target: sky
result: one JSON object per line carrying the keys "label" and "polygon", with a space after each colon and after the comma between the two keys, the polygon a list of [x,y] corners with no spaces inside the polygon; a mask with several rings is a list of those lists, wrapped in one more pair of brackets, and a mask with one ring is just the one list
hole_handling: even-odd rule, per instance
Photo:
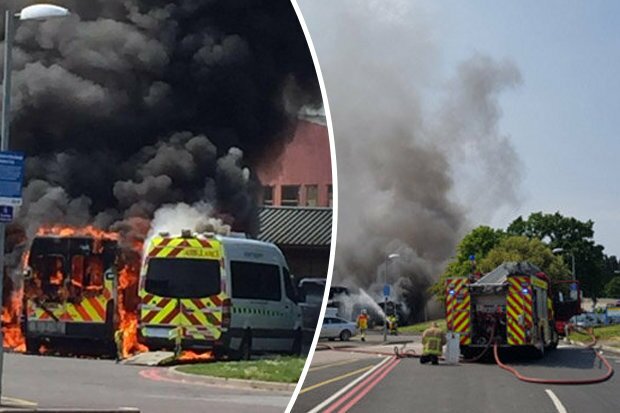
{"label": "sky", "polygon": [[[581,2],[573,1],[519,2],[471,1],[414,2],[402,0],[366,0],[367,6],[376,9],[376,20],[397,19],[403,10],[412,15],[411,26],[424,25],[423,34],[433,46],[434,52],[429,54],[436,72],[426,77],[427,81],[441,83],[454,76],[459,64],[473,55],[482,54],[498,61],[509,61],[515,64],[521,75],[520,84],[501,93],[498,97],[501,109],[498,128],[514,147],[520,161],[520,185],[514,189],[518,200],[488,215],[470,214],[470,224],[474,226],[483,224],[504,228],[516,217],[539,211],[550,213],[559,211],[564,215],[595,222],[595,241],[603,245],[608,255],[620,255],[620,212],[616,206],[620,194],[616,180],[620,173],[620,141],[617,137],[620,123],[620,3],[599,1]],[[320,33],[330,21],[321,22],[322,14],[312,10],[309,1],[304,0],[300,2],[312,36],[325,45]],[[431,92],[424,95],[431,105],[436,96]]]}
{"label": "sky", "polygon": [[[620,175],[620,141],[618,137],[620,127],[620,2],[593,2],[563,1],[532,2],[451,1],[441,3],[430,11],[432,21],[439,23],[436,29],[438,41],[444,54],[446,70],[468,55],[478,52],[513,60],[521,72],[523,82],[518,88],[500,97],[503,114],[500,124],[502,132],[508,134],[523,164],[522,193],[525,199],[512,215],[527,215],[532,211],[556,212],[595,222],[595,240],[605,246],[607,255],[620,255],[620,212],[618,208],[619,190],[616,180]],[[512,219],[511,210],[493,219],[492,225],[505,227]]]}

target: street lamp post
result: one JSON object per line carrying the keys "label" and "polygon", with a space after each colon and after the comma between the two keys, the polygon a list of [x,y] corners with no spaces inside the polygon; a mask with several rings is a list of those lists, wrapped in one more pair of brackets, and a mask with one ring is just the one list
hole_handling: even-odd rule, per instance
{"label": "street lamp post", "polygon": [[[570,256],[571,256],[572,272],[572,280],[574,281],[576,280],[575,263],[575,257],[573,253],[574,252],[569,252]],[[552,250],[552,253],[556,254],[565,252],[565,249],[563,248],[556,248]]]}
{"label": "street lamp post", "polygon": [[[384,313],[384,321],[383,342],[387,341],[387,301],[388,297],[384,290],[384,305],[383,309]],[[400,258],[399,254],[394,253],[387,256],[385,261],[384,284],[384,289],[388,285],[387,280],[389,264],[390,259]]]}
{"label": "street lamp post", "polygon": [[[2,120],[0,128],[0,151],[5,151],[9,150],[10,128],[11,91],[12,69],[12,56],[13,42],[15,31],[15,24],[16,20],[45,20],[51,18],[68,16],[70,13],[68,9],[59,6],[48,4],[40,4],[27,7],[16,13],[10,10],[5,10],[5,33],[3,79]],[[0,309],[4,308],[2,299],[3,293],[4,265],[5,237],[5,224],[0,222]],[[0,404],[1,406],[3,360],[3,349],[4,335],[0,327]]]}

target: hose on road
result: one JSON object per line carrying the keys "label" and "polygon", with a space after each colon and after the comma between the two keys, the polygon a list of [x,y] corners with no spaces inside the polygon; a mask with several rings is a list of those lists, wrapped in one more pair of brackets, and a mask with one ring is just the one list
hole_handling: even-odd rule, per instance
{"label": "hose on road", "polygon": [[613,367],[611,365],[601,352],[596,351],[593,347],[596,343],[596,338],[592,332],[584,332],[592,337],[592,342],[586,346],[593,351],[596,357],[600,359],[607,369],[606,373],[601,376],[593,378],[577,380],[578,379],[545,379],[526,376],[522,375],[514,368],[503,363],[499,357],[498,345],[496,341],[493,348],[494,357],[497,365],[501,368],[510,372],[521,381],[532,383],[541,384],[570,385],[580,385],[600,383],[606,381],[612,377],[614,373]]}
{"label": "hose on road", "polygon": [[[590,336],[592,340],[586,347],[591,349],[599,360],[604,364],[607,369],[605,374],[595,378],[576,380],[578,379],[568,379],[564,380],[556,379],[547,379],[525,376],[520,373],[514,368],[503,363],[499,357],[499,347],[495,335],[495,326],[494,326],[487,344],[480,354],[470,359],[464,359],[461,361],[469,363],[477,361],[484,356],[491,346],[493,347],[493,354],[497,365],[501,368],[510,372],[521,381],[539,384],[576,385],[594,384],[606,381],[612,377],[614,373],[613,367],[604,356],[593,348],[597,341],[596,338],[592,332],[580,330],[581,332]],[[393,353],[360,350],[348,348],[340,348],[326,344],[322,344],[329,349],[334,351],[338,351],[367,354],[373,354],[387,356],[395,356],[400,359],[405,358],[418,358],[421,356],[412,349],[405,350],[406,342],[402,347],[394,346]],[[445,359],[441,356],[440,359]]]}
{"label": "hose on road", "polygon": [[400,359],[405,358],[418,358],[421,356],[418,354],[412,349],[405,350],[406,344],[405,342],[399,350],[399,346],[394,346],[394,355],[398,358]]}
{"label": "hose on road", "polygon": [[318,344],[316,349],[318,350],[320,346],[332,351],[336,351],[353,353],[366,354],[376,355],[389,356],[394,356],[394,353],[385,352],[377,351],[370,351],[360,350],[349,347],[338,347],[327,344],[321,343],[323,344]]}

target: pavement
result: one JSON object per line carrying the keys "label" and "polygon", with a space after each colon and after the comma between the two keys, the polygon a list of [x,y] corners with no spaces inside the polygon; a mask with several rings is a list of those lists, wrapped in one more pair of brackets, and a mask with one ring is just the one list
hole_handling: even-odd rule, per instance
{"label": "pavement", "polygon": [[44,408],[53,409],[68,408],[91,409],[117,409],[121,407],[135,407],[142,412],[165,413],[173,411],[224,411],[228,413],[241,412],[283,412],[291,398],[292,390],[281,391],[231,387],[207,383],[199,379],[187,379],[171,372],[169,368],[117,364],[112,360],[83,359],[51,356],[34,356],[7,352],[4,361],[3,387],[2,391],[4,407]]}
{"label": "pavement", "polygon": [[[606,382],[589,385],[526,384],[492,362],[454,365],[421,365],[416,358],[397,359],[388,355],[396,343],[382,344],[383,337],[374,333],[365,344],[356,340],[346,343],[319,342],[323,344],[335,344],[332,349],[316,351],[304,384],[291,412],[368,412],[389,411],[452,412],[485,412],[520,413],[525,412],[560,413],[571,412],[606,413],[620,411],[620,377],[616,375]],[[553,379],[584,379],[602,375],[606,370],[590,350],[562,343],[556,351],[548,353],[543,360],[534,360],[522,354],[505,357],[503,361],[525,375]],[[620,354],[603,351],[614,368],[620,368]],[[419,336],[411,336],[412,342],[406,346],[419,352],[421,346]],[[384,355],[372,354],[373,350]]]}

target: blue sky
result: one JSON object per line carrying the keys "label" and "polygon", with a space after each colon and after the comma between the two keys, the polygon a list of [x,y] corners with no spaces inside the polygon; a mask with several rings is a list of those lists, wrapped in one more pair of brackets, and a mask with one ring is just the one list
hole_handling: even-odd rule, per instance
{"label": "blue sky", "polygon": [[[501,95],[502,118],[500,122],[501,131],[510,136],[524,166],[524,178],[521,191],[526,200],[511,212],[515,216],[536,211],[555,212],[595,221],[595,240],[605,246],[608,255],[620,255],[620,210],[618,206],[619,193],[617,179],[620,175],[620,8],[620,2],[547,1],[543,2],[446,1],[439,3],[424,3],[441,56],[441,67],[449,77],[458,63],[475,53],[482,53],[497,59],[509,58],[515,62],[522,74],[524,84]],[[494,218],[493,225],[505,227],[513,216]]]}
{"label": "blue sky", "polygon": [[[620,255],[620,212],[617,205],[620,194],[615,180],[620,174],[620,140],[617,136],[620,129],[620,2],[602,1],[525,1],[505,2],[487,1],[342,0],[331,2],[327,0],[299,0],[324,69],[336,84],[348,75],[346,63],[334,58],[341,52],[351,56],[364,55],[359,64],[370,61],[362,71],[366,73],[379,69],[391,74],[406,92],[420,93],[424,106],[441,105],[444,83],[454,78],[460,63],[476,55],[490,56],[495,62],[513,61],[521,75],[522,83],[515,88],[506,88],[498,95],[502,114],[498,126],[501,136],[509,136],[522,164],[523,179],[517,192],[521,194],[519,205],[497,208],[492,213],[468,223],[473,226],[484,224],[504,228],[516,217],[538,211],[550,213],[558,211],[565,215],[595,222],[595,240],[605,246],[607,255]],[[455,191],[472,189],[457,180]],[[359,54],[342,48],[359,49]],[[339,63],[345,67],[329,67]],[[395,70],[390,65],[401,65]],[[429,85],[419,88],[421,82]]]}

